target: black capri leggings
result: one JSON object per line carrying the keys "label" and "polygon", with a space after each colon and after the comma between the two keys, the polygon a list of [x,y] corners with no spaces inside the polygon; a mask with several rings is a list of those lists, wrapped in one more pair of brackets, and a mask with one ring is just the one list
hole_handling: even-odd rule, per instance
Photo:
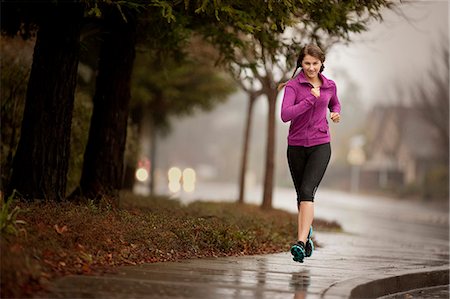
{"label": "black capri leggings", "polygon": [[309,201],[313,202],[315,193],[323,177],[329,162],[331,155],[331,147],[329,143],[309,147],[288,145],[287,156],[289,167],[296,191],[297,195],[297,202],[299,205],[301,201]]}

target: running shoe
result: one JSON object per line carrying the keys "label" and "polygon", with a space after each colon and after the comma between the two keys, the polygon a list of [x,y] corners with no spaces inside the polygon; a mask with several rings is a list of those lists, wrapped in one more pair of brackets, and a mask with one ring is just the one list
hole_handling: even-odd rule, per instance
{"label": "running shoe", "polygon": [[292,246],[290,251],[293,256],[293,260],[297,262],[303,263],[303,259],[305,258],[306,254],[305,245],[302,241],[298,241],[297,243]]}

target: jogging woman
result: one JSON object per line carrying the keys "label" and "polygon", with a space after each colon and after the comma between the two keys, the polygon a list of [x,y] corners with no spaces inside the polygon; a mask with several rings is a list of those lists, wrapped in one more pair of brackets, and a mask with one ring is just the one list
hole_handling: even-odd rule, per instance
{"label": "jogging woman", "polygon": [[[327,168],[331,156],[330,135],[327,118],[327,108],[330,112],[330,119],[336,123],[340,121],[340,114],[341,108],[337,95],[335,83],[321,74],[324,68],[325,55],[318,46],[310,44],[304,47],[301,51],[297,61],[297,65],[290,81],[285,84],[285,91],[281,111],[281,119],[285,122],[290,121],[288,137],[287,160],[297,195],[298,215],[298,231],[297,242],[290,248],[294,261],[303,262],[304,258],[311,256],[314,246],[312,239],[312,224],[314,216],[314,196]],[[296,77],[295,74],[300,67],[301,70]]]}

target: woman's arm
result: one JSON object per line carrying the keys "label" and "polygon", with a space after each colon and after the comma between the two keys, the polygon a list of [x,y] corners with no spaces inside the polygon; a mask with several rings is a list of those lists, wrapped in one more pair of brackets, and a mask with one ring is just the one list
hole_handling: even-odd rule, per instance
{"label": "woman's arm", "polygon": [[331,112],[341,113],[341,106],[339,100],[337,96],[337,89],[335,85],[334,87],[334,91],[329,103],[328,107]]}
{"label": "woman's arm", "polygon": [[334,86],[334,90],[333,94],[331,98],[328,106],[331,112],[330,115],[330,117],[333,122],[338,123],[340,120],[340,114],[341,108],[339,100],[337,96],[337,93],[336,86]]}
{"label": "woman's arm", "polygon": [[300,115],[304,113],[313,107],[315,98],[311,93],[308,97],[301,99],[299,103],[295,104],[296,92],[292,86],[286,86],[281,109],[281,118],[283,122],[287,122]]}

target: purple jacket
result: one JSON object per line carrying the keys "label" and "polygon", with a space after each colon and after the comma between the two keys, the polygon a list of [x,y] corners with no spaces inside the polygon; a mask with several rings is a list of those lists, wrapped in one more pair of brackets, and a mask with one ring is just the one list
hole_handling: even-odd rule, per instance
{"label": "purple jacket", "polygon": [[313,86],[308,82],[302,70],[298,75],[287,83],[281,109],[281,119],[285,122],[291,121],[288,136],[288,145],[309,147],[330,142],[330,136],[327,118],[327,107],[332,112],[336,112],[340,113],[341,107],[337,95],[335,83],[319,73],[322,84],[319,98],[315,98],[310,91]]}

